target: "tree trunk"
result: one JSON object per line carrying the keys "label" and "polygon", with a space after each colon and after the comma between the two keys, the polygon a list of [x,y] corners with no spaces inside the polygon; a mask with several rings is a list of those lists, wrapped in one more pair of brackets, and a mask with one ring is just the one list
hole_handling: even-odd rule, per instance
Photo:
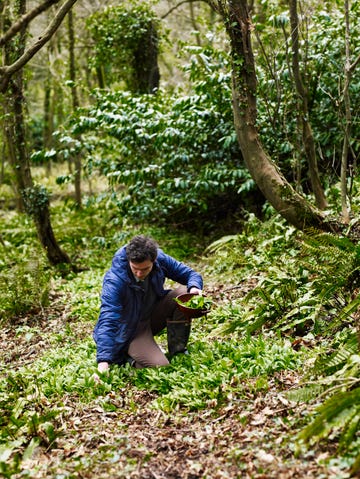
{"label": "tree trunk", "polygon": [[[22,68],[9,77],[7,89],[4,95],[5,121],[5,128],[10,160],[14,173],[16,183],[19,208],[33,217],[36,226],[39,239],[45,249],[50,263],[54,265],[61,263],[70,263],[69,257],[61,250],[56,241],[51,227],[48,198],[45,188],[35,187],[32,179],[26,141],[24,114],[23,77]],[[5,43],[4,55],[5,61],[10,61],[23,54],[25,47],[26,26],[24,26],[19,33],[18,41]],[[18,0],[16,14],[20,17],[26,13],[26,0]]]}
{"label": "tree trunk", "polygon": [[348,0],[345,0],[345,51],[346,55],[344,71],[344,87],[343,92],[345,115],[345,124],[343,145],[341,163],[341,201],[343,221],[348,224],[350,220],[350,214],[348,206],[347,178],[348,158],[351,130],[351,106],[349,90],[351,75],[350,48],[350,32],[349,9],[349,4]]}
{"label": "tree trunk", "polygon": [[297,10],[297,0],[289,0],[290,22],[291,28],[292,50],[292,66],[296,89],[300,102],[300,122],[302,126],[302,137],[309,168],[309,174],[312,190],[314,194],[317,207],[324,210],[327,206],[327,203],[322,185],[321,184],[318,169],[315,142],[309,118],[308,97],[308,92],[306,87],[300,70],[299,51],[299,24]]}
{"label": "tree trunk", "polygon": [[324,214],[313,206],[293,189],[264,150],[256,126],[257,111],[256,100],[256,82],[255,63],[252,50],[251,39],[252,24],[249,15],[246,0],[209,1],[210,5],[221,15],[230,39],[232,60],[233,106],[235,128],[242,155],[252,177],[270,204],[288,221],[297,228],[303,230],[310,228],[314,228],[326,231],[336,230],[341,227],[338,223],[327,220]]}
{"label": "tree trunk", "polygon": [[49,203],[49,198],[45,187],[33,185],[22,191],[26,213],[33,218],[39,239],[46,252],[49,262],[53,265],[64,264],[71,264],[70,259],[66,253],[62,251],[57,242],[51,225]]}
{"label": "tree trunk", "polygon": [[[16,203],[18,211],[24,211],[24,204],[22,196],[22,192],[24,189],[32,186],[32,180],[29,163],[27,157],[25,126],[23,107],[24,100],[23,93],[23,76],[21,72],[9,80],[8,89],[4,95],[5,125],[5,132],[10,163],[14,174],[16,193]],[[5,45],[4,54],[5,63],[12,63],[17,56],[21,56],[25,49],[25,43],[26,29],[22,28],[19,32],[19,36],[17,44],[9,42]],[[17,4],[17,10],[16,14],[20,17],[26,13],[26,0],[20,0]],[[9,13],[5,11],[4,20],[4,28],[8,28],[10,25]]]}
{"label": "tree trunk", "polygon": [[96,69],[96,73],[98,81],[98,84],[100,89],[104,89],[106,85],[105,83],[105,79],[104,70],[103,66],[97,66]]}
{"label": "tree trunk", "polygon": [[[51,107],[52,80],[50,70],[48,70],[46,78],[44,84],[44,115],[43,138],[43,145],[44,149],[49,150],[52,145],[53,121],[53,111]],[[50,176],[52,163],[50,158],[48,158],[46,164],[46,171],[48,176]]]}
{"label": "tree trunk", "polygon": [[[71,85],[72,106],[74,113],[79,106],[78,94],[76,82],[76,75],[75,52],[75,40],[73,20],[73,14],[71,9],[68,14],[68,22],[69,44],[69,73]],[[76,207],[81,208],[82,199],[81,186],[81,181],[82,163],[80,153],[75,153],[74,162],[75,171],[74,174],[75,198]]]}
{"label": "tree trunk", "polygon": [[34,220],[36,226],[38,237],[46,252],[49,262],[54,265],[62,263],[71,263],[70,259],[66,253],[62,251],[55,239],[50,220],[49,202],[38,197],[37,190],[33,183],[26,146],[24,116],[23,110],[22,71],[19,71],[10,79],[8,91],[5,95],[7,100],[5,104],[9,113],[6,128],[8,146],[11,162],[15,177],[17,190],[18,193],[17,198],[19,208],[31,216]]}
{"label": "tree trunk", "polygon": [[155,93],[159,87],[160,77],[160,73],[158,63],[158,35],[156,25],[149,25],[145,33],[144,31],[143,40],[134,52],[133,66],[134,74],[134,86],[133,91],[136,93]]}
{"label": "tree trunk", "polygon": [[201,41],[199,33],[199,28],[196,21],[193,2],[190,2],[189,5],[190,17],[190,21],[194,32],[195,32],[196,43],[200,48],[201,44]]}

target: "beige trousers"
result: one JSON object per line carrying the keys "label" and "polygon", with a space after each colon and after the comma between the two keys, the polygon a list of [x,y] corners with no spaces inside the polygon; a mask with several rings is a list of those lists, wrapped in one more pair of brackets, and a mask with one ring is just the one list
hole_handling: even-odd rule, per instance
{"label": "beige trousers", "polygon": [[128,353],[131,358],[135,360],[135,368],[165,366],[169,365],[169,360],[153,338],[167,327],[167,321],[181,321],[185,319],[183,315],[176,305],[174,298],[179,295],[187,292],[186,286],[180,286],[175,289],[170,291],[166,296],[156,303],[151,316],[150,320],[141,322],[139,324],[134,338],[131,342],[128,349]]}

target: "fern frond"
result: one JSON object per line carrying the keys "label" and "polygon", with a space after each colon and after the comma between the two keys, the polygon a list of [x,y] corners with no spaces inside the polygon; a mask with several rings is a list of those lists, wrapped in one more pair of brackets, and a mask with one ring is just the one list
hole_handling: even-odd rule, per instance
{"label": "fern frond", "polygon": [[352,355],[357,353],[358,347],[358,342],[356,334],[352,334],[344,345],[340,346],[338,350],[334,353],[330,355],[324,356],[320,356],[315,363],[313,370],[313,373],[317,375],[327,374],[330,375],[335,371],[340,369],[349,359]]}
{"label": "fern frond", "polygon": [[343,308],[340,313],[339,312],[338,318],[340,321],[344,321],[348,319],[350,315],[354,313],[359,309],[360,305],[360,296],[358,296],[354,299]]}
{"label": "fern frond", "polygon": [[339,451],[346,451],[354,439],[356,435],[359,430],[360,420],[360,407],[354,415],[348,422],[344,427],[343,432],[340,437],[339,442]]}
{"label": "fern frond", "polygon": [[311,384],[292,391],[287,392],[286,396],[290,401],[307,403],[312,401],[325,391],[325,385],[319,384]]}
{"label": "fern frond", "polygon": [[329,233],[320,233],[317,231],[315,229],[313,234],[309,233],[305,239],[305,241],[308,245],[313,247],[315,249],[322,247],[328,248],[328,247],[332,246],[343,251],[346,251],[347,253],[356,251],[357,247],[350,239],[344,236],[342,237]]}
{"label": "fern frond", "polygon": [[346,426],[350,426],[354,418],[360,414],[360,387],[359,387],[351,391],[342,391],[335,394],[329,399],[319,406],[318,411],[318,416],[307,426],[300,432],[299,437],[306,444],[313,444],[320,441],[323,438],[327,436],[330,431],[338,429],[343,429],[342,435],[345,438],[349,431]]}

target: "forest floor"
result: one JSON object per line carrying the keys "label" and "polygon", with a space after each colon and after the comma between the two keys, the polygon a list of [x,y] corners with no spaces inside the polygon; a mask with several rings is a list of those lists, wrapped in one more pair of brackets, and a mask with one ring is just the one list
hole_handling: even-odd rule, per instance
{"label": "forest floor", "polygon": [[[295,426],[306,411],[301,404],[289,402],[284,394],[299,383],[301,379],[298,372],[289,371],[276,374],[270,378],[266,391],[255,391],[250,380],[243,386],[248,396],[241,400],[231,400],[214,414],[214,410],[203,410],[199,412],[185,412],[179,409],[169,415],[150,406],[157,393],[130,388],[110,391],[106,400],[112,407],[105,410],[97,399],[86,404],[74,394],[65,395],[58,400],[62,413],[56,418],[61,432],[52,448],[38,447],[33,455],[22,464],[22,473],[12,476],[16,478],[30,477],[34,479],[96,478],[177,479],[202,479],[251,478],[298,479],[345,478],[349,476],[337,467],[326,466],[324,461],[329,457],[329,443],[326,450],[319,448],[297,455],[294,444],[288,437],[296,433]],[[62,330],[70,322],[79,342],[91,333],[87,325],[71,317],[63,297],[52,300],[52,306],[42,311],[40,315],[23,318],[24,325],[36,322],[44,334],[27,338],[20,336],[10,325],[0,331],[0,346],[4,359],[1,374],[6,375],[30,364],[39,357],[51,346],[43,339],[47,332],[55,333]],[[211,293],[216,295],[216,285]]]}

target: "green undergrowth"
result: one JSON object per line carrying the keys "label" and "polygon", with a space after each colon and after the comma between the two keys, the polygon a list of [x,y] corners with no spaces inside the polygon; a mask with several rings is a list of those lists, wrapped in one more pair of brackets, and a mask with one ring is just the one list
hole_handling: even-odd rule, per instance
{"label": "green undergrowth", "polygon": [[58,337],[54,335],[51,348],[31,364],[8,374],[0,382],[0,405],[3,412],[1,422],[0,466],[4,474],[11,463],[16,470],[16,461],[22,461],[18,451],[22,450],[25,458],[34,445],[40,445],[50,449],[55,446],[57,438],[63,434],[60,418],[64,414],[95,403],[106,412],[118,410],[119,405],[112,400],[113,393],[125,396],[125,408],[131,413],[136,413],[138,406],[131,399],[133,389],[150,391],[154,396],[147,406],[168,413],[180,413],[208,409],[215,415],[218,408],[228,403],[239,401],[248,394],[247,379],[256,378],[252,393],[268,390],[267,378],[277,371],[297,369],[301,363],[301,355],[293,350],[288,342],[279,338],[247,337],[241,341],[235,340],[214,341],[196,340],[190,344],[190,355],[180,355],[173,358],[169,367],[137,370],[128,365],[124,367],[113,366],[109,374],[103,374],[101,383],[95,383],[93,376],[95,370],[95,347],[91,337],[78,341],[72,337],[57,346]]}
{"label": "green undergrowth", "polygon": [[[0,471],[6,478],[20,472],[24,461],[40,446],[50,451],[64,432],[64,423],[70,411],[79,411],[87,407],[99,407],[106,412],[118,411],[119,405],[114,396],[121,395],[124,410],[135,415],[143,405],[133,399],[137,392],[150,392],[146,407],[172,415],[207,410],[216,417],[224,406],[250,400],[267,393],[277,372],[298,371],[306,383],[292,390],[289,400],[308,405],[309,411],[302,419],[303,429],[294,431],[291,440],[297,439],[300,447],[311,447],[324,442],[330,433],[334,442],[339,441],[339,451],[355,469],[359,462],[357,441],[359,412],[357,404],[360,374],[357,335],[357,322],[360,251],[358,245],[344,238],[321,234],[303,234],[290,227],[274,213],[264,222],[249,214],[241,233],[219,238],[209,243],[190,234],[149,225],[129,225],[100,203],[89,202],[89,211],[77,211],[68,205],[54,207],[54,224],[62,246],[82,268],[81,272],[67,274],[49,266],[36,240],[33,228],[26,217],[13,214],[1,218],[3,247],[0,254],[0,278],[5,292],[0,299],[1,324],[9,332],[15,347],[6,355],[15,359],[1,366],[0,393]],[[109,375],[103,375],[100,384],[94,381],[96,350],[91,334],[98,316],[102,278],[116,250],[133,235],[139,233],[152,234],[166,252],[193,265],[204,274],[205,284],[215,299],[209,314],[193,321],[189,355],[176,356],[167,368],[136,370],[128,366],[111,368]],[[17,363],[17,342],[32,352],[30,361]],[[164,334],[158,339],[166,351],[166,338]],[[32,354],[39,338],[43,345]]]}
{"label": "green undergrowth", "polygon": [[[358,241],[349,239],[346,235],[314,232],[302,233],[286,226],[284,222],[274,215],[269,222],[259,227],[257,218],[251,217],[241,234],[221,238],[208,247],[209,259],[208,268],[213,273],[222,275],[223,281],[231,277],[240,293],[213,311],[212,335],[255,335],[275,330],[281,337],[290,337],[295,348],[310,347],[312,351],[312,366],[304,369],[304,384],[292,391],[291,398],[300,403],[307,402],[309,410],[305,427],[298,435],[299,447],[309,448],[326,443],[329,437],[339,446],[337,452],[351,467],[352,474],[360,471],[360,448],[358,437],[360,426],[358,400],[360,388],[359,321],[360,301],[360,247]],[[240,287],[247,284],[250,273],[251,286]]]}

